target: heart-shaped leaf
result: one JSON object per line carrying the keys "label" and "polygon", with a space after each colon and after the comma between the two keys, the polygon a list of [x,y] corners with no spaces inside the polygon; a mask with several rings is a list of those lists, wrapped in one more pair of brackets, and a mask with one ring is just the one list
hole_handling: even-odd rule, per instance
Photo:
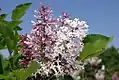
{"label": "heart-shaped leaf", "polygon": [[84,40],[84,46],[83,50],[80,54],[80,58],[81,60],[89,58],[100,55],[105,49],[109,43],[113,40],[113,37],[109,37],[99,34],[91,34],[87,35],[87,36]]}

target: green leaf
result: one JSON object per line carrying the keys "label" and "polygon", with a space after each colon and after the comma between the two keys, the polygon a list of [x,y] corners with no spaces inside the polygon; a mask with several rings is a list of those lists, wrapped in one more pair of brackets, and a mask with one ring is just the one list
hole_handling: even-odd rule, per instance
{"label": "green leaf", "polygon": [[87,35],[87,36],[84,40],[84,46],[83,50],[80,54],[80,58],[81,60],[89,58],[100,55],[105,49],[109,43],[113,40],[113,37],[109,37],[99,34],[91,34]]}
{"label": "green leaf", "polygon": [[3,23],[0,24],[0,33],[1,33],[3,37],[3,41],[4,39],[6,46],[7,44],[8,51],[9,49],[10,54],[10,56],[15,48],[16,50],[17,41],[16,36],[14,34],[13,29],[10,28],[9,25],[3,22]]}
{"label": "green leaf", "polygon": [[6,80],[18,80],[20,79],[16,79],[13,73],[12,72],[8,74],[5,79]]}
{"label": "green leaf", "polygon": [[0,54],[0,74],[4,74],[3,62],[3,56],[4,55]]}
{"label": "green leaf", "polygon": [[11,26],[7,24],[3,22],[3,23],[0,24],[0,33],[4,35],[4,37],[8,37],[12,39],[13,41],[15,39],[13,31],[9,26]]}
{"label": "green leaf", "polygon": [[1,45],[0,46],[0,50],[5,49],[8,47]]}
{"label": "green leaf", "polygon": [[95,41],[103,39],[105,41],[109,41],[109,42],[113,40],[113,37],[109,37],[99,34],[88,34],[85,38],[83,42],[86,43],[95,43]]}
{"label": "green leaf", "polygon": [[17,55],[7,57],[9,58],[9,60],[12,70],[17,70],[15,69],[21,68],[21,66],[19,62],[19,60],[21,57],[21,55],[19,54],[15,54]]}
{"label": "green leaf", "polygon": [[[19,40],[19,35],[17,31],[21,29],[18,25],[23,21],[19,20],[16,20],[18,21],[9,21],[11,22],[7,21],[2,21],[4,22],[0,24],[0,32],[3,36],[3,40],[4,40],[7,46],[10,53],[10,56],[11,54],[14,50],[14,54],[18,54],[17,43]],[[1,46],[1,48],[5,48],[3,47]]]}
{"label": "green leaf", "polygon": [[6,79],[6,76],[0,74],[0,79]]}
{"label": "green leaf", "polygon": [[23,69],[21,70],[18,69],[18,70],[13,71],[13,73],[16,77],[18,80],[24,80],[24,70]]}
{"label": "green leaf", "polygon": [[14,29],[18,31],[21,31],[23,29],[19,26],[16,26]]}
{"label": "green leaf", "polygon": [[0,17],[0,22],[4,20],[7,16],[7,14],[1,14]]}
{"label": "green leaf", "polygon": [[0,50],[7,48],[7,45],[6,47],[5,41],[2,34],[0,34]]}
{"label": "green leaf", "polygon": [[12,20],[14,21],[19,20],[23,15],[24,17],[24,15],[26,11],[31,5],[33,3],[24,3],[26,4],[22,4],[17,6],[16,7],[12,12]]}
{"label": "green leaf", "polygon": [[6,38],[7,47],[10,54],[11,56],[14,48],[15,48],[14,41]]}
{"label": "green leaf", "polygon": [[11,21],[5,21],[4,19],[4,24],[9,25],[9,29],[10,28],[14,30],[15,30],[17,26],[21,23],[23,22],[21,20]]}
{"label": "green leaf", "polygon": [[31,76],[32,73],[36,71],[39,67],[39,64],[37,62],[33,61],[32,61],[30,65],[27,69],[24,76],[26,77],[25,80],[30,76]]}
{"label": "green leaf", "polygon": [[11,68],[10,63],[6,58],[4,61],[4,65],[3,63],[4,67],[4,74],[7,75],[11,72]]}
{"label": "green leaf", "polygon": [[90,58],[98,56],[103,53],[106,49],[104,49],[100,50],[100,51],[87,56],[87,58]]}
{"label": "green leaf", "polygon": [[31,77],[31,74],[37,70],[39,66],[39,64],[37,62],[33,61],[32,61],[29,67],[25,70],[21,69],[23,70],[18,70],[14,71],[14,73],[17,78],[17,79],[22,80],[26,80],[30,75]]}

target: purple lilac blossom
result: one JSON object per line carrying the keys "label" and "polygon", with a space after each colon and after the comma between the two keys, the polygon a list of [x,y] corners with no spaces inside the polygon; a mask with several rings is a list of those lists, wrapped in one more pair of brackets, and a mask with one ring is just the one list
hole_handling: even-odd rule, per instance
{"label": "purple lilac blossom", "polygon": [[76,60],[79,55],[80,57],[80,52],[81,52],[84,46],[83,42],[82,42],[87,33],[88,29],[88,26],[86,22],[85,21],[81,21],[77,18],[72,19],[67,13],[63,13],[63,15],[57,18],[53,18],[52,11],[48,6],[41,5],[41,7],[39,10],[35,10],[35,14],[36,13],[38,14],[33,16],[36,18],[36,21],[32,21],[33,25],[33,28],[30,34],[22,35],[21,37],[21,41],[18,43],[22,46],[23,46],[20,50],[23,56],[25,56],[25,57],[21,62],[26,68],[31,60],[35,60],[39,63],[41,67],[37,70],[36,74],[38,73],[42,75],[47,75],[48,77],[51,73],[52,74],[56,76],[60,76],[69,75],[77,77],[76,76],[78,75],[74,75],[79,72],[84,68],[80,65],[80,62]]}

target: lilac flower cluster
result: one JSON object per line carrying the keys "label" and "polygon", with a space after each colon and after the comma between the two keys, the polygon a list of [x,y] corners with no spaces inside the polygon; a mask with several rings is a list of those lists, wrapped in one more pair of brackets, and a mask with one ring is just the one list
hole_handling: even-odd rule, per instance
{"label": "lilac flower cluster", "polygon": [[31,60],[35,59],[39,61],[44,58],[47,58],[45,54],[52,54],[53,52],[52,48],[55,41],[56,35],[54,34],[56,34],[54,30],[53,31],[53,26],[55,26],[55,19],[53,19],[51,15],[53,14],[51,14],[52,10],[51,9],[42,5],[40,9],[38,11],[34,11],[39,15],[34,15],[35,19],[36,17],[36,22],[31,21],[33,22],[33,28],[30,34],[22,35],[21,37],[21,41],[19,43],[22,47],[20,51],[21,51],[21,52],[26,58],[21,61],[22,64],[26,67]]}
{"label": "lilac flower cluster", "polygon": [[35,72],[43,75],[48,75],[52,74],[56,76],[70,75],[74,75],[74,71],[80,71],[82,67],[80,66],[80,62],[79,62],[76,60],[79,55],[80,57],[80,53],[82,50],[84,45],[82,41],[86,35],[88,30],[88,26],[85,21],[80,21],[79,19],[75,18],[73,19],[71,18],[65,13],[61,16],[58,18],[53,18],[52,14],[52,10],[48,7],[43,5],[40,6],[42,7],[38,10],[34,10],[36,11],[34,12],[38,14],[33,16],[36,18],[36,22],[32,21],[33,25],[33,28],[30,34],[22,35],[21,40],[19,43],[22,47],[23,46],[20,50],[23,56],[25,56],[25,57],[21,62],[26,68],[27,66],[31,60],[35,60],[39,63],[41,67]]}

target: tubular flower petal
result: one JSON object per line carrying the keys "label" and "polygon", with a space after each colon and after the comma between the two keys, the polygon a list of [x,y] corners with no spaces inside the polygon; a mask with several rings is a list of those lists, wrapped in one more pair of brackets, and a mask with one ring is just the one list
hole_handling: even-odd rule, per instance
{"label": "tubular flower petal", "polygon": [[82,68],[82,66],[78,63],[77,62],[77,57],[80,56],[80,52],[81,52],[84,46],[83,42],[84,37],[86,37],[88,29],[88,26],[86,22],[85,21],[81,21],[77,18],[72,19],[67,13],[63,13],[63,15],[58,18],[53,18],[52,11],[48,6],[41,5],[41,8],[38,10],[33,11],[38,15],[34,15],[34,16],[36,19],[36,21],[32,21],[33,25],[33,26],[32,30],[30,34],[22,35],[21,37],[21,41],[18,43],[22,46],[23,46],[20,50],[23,56],[25,56],[25,57],[21,62],[25,67],[28,66],[28,65],[31,60],[35,60],[39,63],[41,67],[39,68],[35,74],[35,76],[38,72],[41,75],[45,75],[49,76],[54,75],[57,77],[59,76],[70,75],[74,75],[73,73],[78,70],[79,72]]}

